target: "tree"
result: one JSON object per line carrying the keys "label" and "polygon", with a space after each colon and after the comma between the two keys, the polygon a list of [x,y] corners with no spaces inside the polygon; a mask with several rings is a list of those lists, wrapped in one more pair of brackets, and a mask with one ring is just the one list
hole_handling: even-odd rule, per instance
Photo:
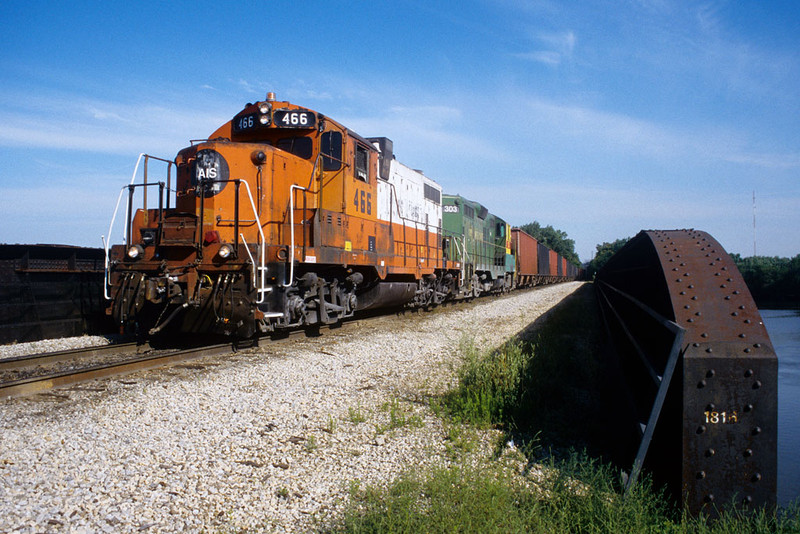
{"label": "tree", "polygon": [[594,258],[589,263],[587,267],[587,275],[588,279],[592,279],[596,273],[598,271],[607,263],[612,256],[622,248],[632,238],[628,237],[629,238],[618,239],[611,243],[605,242],[596,246],[596,253]]}
{"label": "tree", "polygon": [[520,226],[520,229],[537,239],[537,241],[543,244],[556,252],[573,264],[580,265],[580,261],[578,256],[574,249],[575,243],[573,239],[569,239],[567,233],[561,230],[554,229],[551,225],[543,227],[536,221]]}

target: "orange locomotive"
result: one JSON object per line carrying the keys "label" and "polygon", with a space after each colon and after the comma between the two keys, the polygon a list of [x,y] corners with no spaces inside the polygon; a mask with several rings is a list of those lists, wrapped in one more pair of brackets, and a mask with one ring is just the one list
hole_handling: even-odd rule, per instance
{"label": "orange locomotive", "polygon": [[[207,139],[184,149],[168,164],[167,182],[147,182],[149,156],[145,156],[144,183],[131,183],[120,194],[128,193],[124,244],[106,248],[107,292],[112,301],[109,310],[122,329],[153,335],[170,330],[191,333],[213,333],[246,337],[285,328],[335,323],[359,310],[412,303],[419,306],[439,303],[457,290],[459,272],[442,257],[441,187],[421,173],[410,169],[393,159],[391,141],[385,138],[365,139],[323,115],[288,102],[277,102],[271,92],[265,101],[248,105]],[[148,207],[147,197],[158,187],[158,208]],[[134,197],[142,200],[143,207],[134,211]],[[175,186],[171,185],[173,165],[176,169]]]}

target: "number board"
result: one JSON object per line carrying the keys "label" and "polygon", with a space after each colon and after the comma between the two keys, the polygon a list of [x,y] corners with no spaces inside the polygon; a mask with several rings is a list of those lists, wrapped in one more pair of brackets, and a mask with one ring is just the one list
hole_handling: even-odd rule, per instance
{"label": "number board", "polygon": [[258,126],[264,126],[259,121],[259,113],[251,113],[235,117],[232,124],[234,133],[238,133],[250,130]]}
{"label": "number board", "polygon": [[313,112],[304,110],[275,110],[273,120],[275,127],[290,128],[316,128],[316,116]]}

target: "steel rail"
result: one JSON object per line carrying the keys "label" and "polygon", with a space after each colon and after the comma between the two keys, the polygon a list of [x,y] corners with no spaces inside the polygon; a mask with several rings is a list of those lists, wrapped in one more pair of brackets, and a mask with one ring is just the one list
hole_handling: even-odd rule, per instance
{"label": "steel rail", "polygon": [[6,398],[33,394],[38,393],[51,389],[96,379],[121,375],[205,356],[211,356],[233,352],[232,344],[228,343],[189,349],[163,354],[149,355],[110,364],[97,365],[75,370],[7,382],[0,384],[0,398]]}
{"label": "steel rail", "polygon": [[28,354],[0,359],[0,370],[18,369],[26,366],[53,363],[92,357],[99,356],[106,354],[135,352],[141,350],[149,350],[149,345],[131,342],[127,343],[113,344],[102,346],[93,346],[81,348],[32,354]]}

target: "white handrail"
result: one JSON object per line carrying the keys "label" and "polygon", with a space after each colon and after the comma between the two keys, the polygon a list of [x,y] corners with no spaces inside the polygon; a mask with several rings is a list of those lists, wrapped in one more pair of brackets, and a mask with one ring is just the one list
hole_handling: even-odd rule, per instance
{"label": "white handrail", "polygon": [[[255,218],[261,240],[261,254],[259,270],[260,272],[260,287],[259,296],[256,302],[259,304],[263,303],[265,299],[265,292],[264,290],[266,283],[265,254],[265,238],[260,220],[248,183],[243,180],[239,180],[246,188],[251,207]],[[241,234],[243,240],[244,242],[244,236]]]}
{"label": "white handrail", "polygon": [[[112,239],[112,232],[119,206],[123,193],[127,187],[133,185],[142,159],[146,154],[140,153],[129,185],[122,188],[119,194],[113,215],[109,226],[108,237],[108,241],[104,241],[104,249],[105,255],[104,266],[105,270],[104,279],[104,299],[111,300],[108,293],[109,279],[109,250]],[[128,234],[128,224],[130,224],[130,214],[127,209],[129,209],[126,205],[126,226],[123,238],[123,243],[126,243],[126,238]]]}

